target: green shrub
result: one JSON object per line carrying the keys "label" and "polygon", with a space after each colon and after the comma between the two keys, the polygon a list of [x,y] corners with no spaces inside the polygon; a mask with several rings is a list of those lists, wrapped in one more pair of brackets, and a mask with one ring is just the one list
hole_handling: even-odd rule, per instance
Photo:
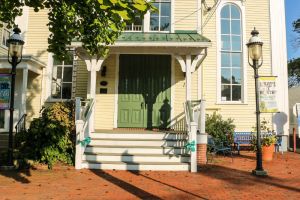
{"label": "green shrub", "polygon": [[75,136],[74,131],[74,107],[72,103],[55,103],[49,107],[44,110],[41,118],[34,119],[31,123],[28,131],[20,133],[16,135],[16,147],[19,153],[19,159],[28,160],[33,160],[38,162],[47,164],[49,169],[58,161],[69,164],[74,164],[74,159],[75,149],[74,140]]}
{"label": "green shrub", "polygon": [[221,115],[215,112],[211,115],[207,115],[206,118],[206,133],[207,133],[213,137],[214,137],[216,143],[221,144],[221,143],[226,144],[232,144],[233,140],[233,135],[235,127],[235,126],[233,123],[233,119],[229,118],[230,119],[223,120]]}

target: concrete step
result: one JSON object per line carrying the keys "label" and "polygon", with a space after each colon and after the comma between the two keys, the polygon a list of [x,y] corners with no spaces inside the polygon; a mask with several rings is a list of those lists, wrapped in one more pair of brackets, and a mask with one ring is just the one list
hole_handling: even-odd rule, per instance
{"label": "concrete step", "polygon": [[151,162],[143,162],[139,163],[129,162],[83,162],[82,164],[82,168],[95,169],[107,169],[114,170],[112,169],[119,170],[130,170],[135,171],[144,170],[169,171],[188,171],[189,169],[189,164],[187,163],[173,163],[169,162],[165,163],[159,162],[161,163]]}
{"label": "concrete step", "polygon": [[188,154],[187,150],[183,147],[167,147],[147,146],[119,146],[113,145],[115,146],[92,145],[94,146],[88,145],[85,150],[85,152],[90,153],[109,153],[128,154],[154,154],[167,155],[172,154],[170,155],[177,154]]}
{"label": "concrete step", "polygon": [[121,138],[105,139],[92,138],[91,141],[90,145],[93,146],[93,145],[110,146],[156,146],[161,147],[159,146],[174,147],[180,147],[184,146],[187,142],[186,140],[162,139],[125,139]]}
{"label": "concrete step", "polygon": [[86,153],[82,156],[84,161],[103,162],[111,161],[118,162],[132,162],[136,163],[145,162],[161,162],[165,163],[169,162],[176,163],[184,162],[186,163],[190,162],[190,155],[169,155],[149,154],[121,154],[105,153],[107,154],[101,153]]}
{"label": "concrete step", "polygon": [[179,139],[180,140],[187,139],[189,135],[181,133],[180,134],[172,133],[154,132],[142,133],[144,132],[126,133],[127,132],[122,133],[118,132],[119,133],[112,133],[98,132],[94,132],[96,133],[91,133],[90,136],[91,138],[100,139],[117,139],[115,138],[122,139],[149,139],[156,140],[154,139],[167,140],[175,140]]}

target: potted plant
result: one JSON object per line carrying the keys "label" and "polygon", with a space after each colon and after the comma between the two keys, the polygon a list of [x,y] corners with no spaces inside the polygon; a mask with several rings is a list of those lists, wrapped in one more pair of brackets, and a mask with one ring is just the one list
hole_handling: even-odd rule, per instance
{"label": "potted plant", "polygon": [[273,153],[275,148],[275,144],[277,140],[276,136],[273,134],[268,134],[264,136],[263,136],[261,140],[262,150],[262,160],[265,161],[271,161],[273,158]]}
{"label": "potted plant", "polygon": [[[263,119],[261,123],[261,140],[262,156],[262,160],[265,161],[270,161],[273,159],[273,155],[275,147],[275,145],[277,141],[276,135],[274,134],[274,130],[271,131],[270,127],[269,129],[269,122],[264,119]],[[257,150],[256,147],[257,138],[256,135],[256,128],[254,128],[254,132],[252,136],[251,144],[255,152]]]}

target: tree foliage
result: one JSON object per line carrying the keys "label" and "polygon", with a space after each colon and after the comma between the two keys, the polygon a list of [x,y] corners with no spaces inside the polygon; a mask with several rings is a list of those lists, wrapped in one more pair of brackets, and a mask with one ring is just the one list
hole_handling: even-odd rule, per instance
{"label": "tree foliage", "polygon": [[300,58],[296,58],[298,59],[293,59],[288,62],[288,76],[289,74],[288,82],[288,86],[291,87],[298,86],[300,83]]}
{"label": "tree foliage", "polygon": [[133,20],[135,16],[143,16],[148,10],[154,8],[145,0],[63,0],[0,0],[0,21],[7,23],[8,27],[13,27],[16,16],[21,16],[23,12],[23,6],[27,6],[33,8],[35,12],[45,9],[49,10],[48,15],[49,22],[48,25],[50,31],[50,35],[48,39],[48,51],[53,52],[59,60],[64,60],[66,55],[67,47],[75,39],[82,42],[83,46],[88,52],[91,55],[104,55],[107,51],[107,45],[114,43],[125,26],[125,22]]}

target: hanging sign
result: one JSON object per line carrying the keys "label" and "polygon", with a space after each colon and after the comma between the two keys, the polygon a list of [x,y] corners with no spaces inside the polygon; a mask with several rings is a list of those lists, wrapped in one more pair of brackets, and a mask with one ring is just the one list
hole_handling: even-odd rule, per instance
{"label": "hanging sign", "polygon": [[271,113],[273,113],[278,112],[277,101],[277,97],[276,99],[277,93],[277,87],[276,78],[278,77],[272,76],[260,76],[259,79],[259,96],[260,102],[259,104],[260,108],[260,112]]}
{"label": "hanging sign", "polygon": [[10,105],[10,97],[11,75],[9,74],[0,74],[0,110],[2,110],[9,109]]}

